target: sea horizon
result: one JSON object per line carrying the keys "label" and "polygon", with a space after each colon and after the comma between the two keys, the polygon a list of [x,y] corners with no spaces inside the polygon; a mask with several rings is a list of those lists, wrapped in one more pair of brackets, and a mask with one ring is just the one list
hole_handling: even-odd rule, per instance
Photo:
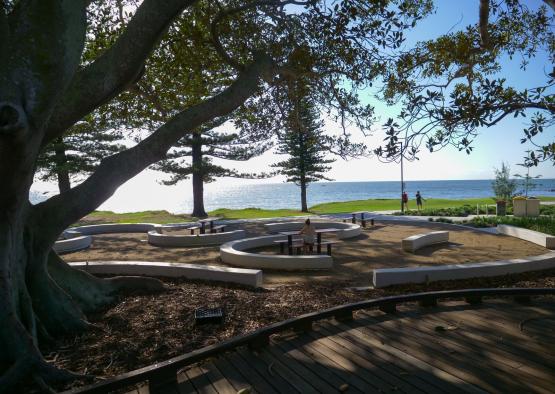
{"label": "sea horizon", "polygon": [[[221,208],[235,209],[250,208],[273,209],[300,209],[300,188],[291,183],[264,183],[256,184],[247,184],[228,185],[209,184],[205,185],[205,210],[210,211]],[[180,188],[157,185],[147,190],[136,192],[127,191],[123,188],[97,209],[121,213],[154,210],[164,210],[174,213],[191,213],[193,205],[191,186]],[[312,206],[325,203],[372,199],[395,199],[400,197],[401,189],[400,180],[395,181],[329,181],[311,183],[308,189],[308,205]],[[493,192],[491,187],[492,179],[484,179],[466,180],[415,180],[405,181],[405,187],[410,199],[414,199],[415,192],[420,191],[424,198],[464,199],[471,198],[486,198],[493,197]],[[555,179],[540,179],[534,179],[534,187],[528,195],[547,196],[555,196]],[[53,195],[32,191],[30,195],[31,202],[35,204]],[[523,191],[522,182],[519,182],[519,190]]]}

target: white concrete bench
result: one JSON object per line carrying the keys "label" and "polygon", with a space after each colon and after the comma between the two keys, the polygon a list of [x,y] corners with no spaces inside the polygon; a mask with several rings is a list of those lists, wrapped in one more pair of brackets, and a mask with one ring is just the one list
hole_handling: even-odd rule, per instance
{"label": "white concrete bench", "polygon": [[373,275],[373,281],[374,287],[384,287],[392,285],[396,285],[412,283],[424,283],[443,280],[451,280],[497,276],[555,268],[555,252],[551,252],[537,256],[533,256],[520,259],[502,260],[490,262],[457,264],[451,265],[437,265],[429,267],[414,267],[383,269],[375,269]]}
{"label": "white concrete bench", "polygon": [[56,241],[52,249],[57,253],[65,253],[77,251],[89,248],[92,243],[92,236],[88,235],[76,236],[75,234],[71,234],[74,235],[70,238]]}
{"label": "white concrete bench", "polygon": [[82,226],[69,228],[63,233],[79,233],[79,235],[93,235],[98,234],[121,233],[145,233],[149,231],[154,229],[157,224],[149,223],[118,223],[116,224],[103,224]]}
{"label": "white concrete bench", "polygon": [[288,270],[327,269],[333,267],[333,260],[331,256],[325,255],[268,255],[248,252],[245,250],[274,245],[274,241],[283,239],[283,235],[268,236],[244,239],[230,242],[223,244],[220,248],[220,256],[223,262],[233,265],[243,267],[263,269]]}
{"label": "white concrete bench", "polygon": [[555,249],[555,236],[535,231],[514,226],[499,224],[501,225],[497,225],[497,229],[498,233],[511,236],[531,242],[539,245],[544,247],[548,249]]}
{"label": "white concrete bench", "polygon": [[263,283],[263,275],[261,270],[257,270],[236,268],[179,263],[157,262],[119,261],[98,261],[96,262],[77,262],[69,263],[72,267],[84,270],[92,274],[117,275],[138,275],[162,277],[185,277],[191,279],[197,279],[241,284],[256,287],[261,287]]}
{"label": "white concrete bench", "polygon": [[417,250],[423,247],[435,244],[449,242],[449,231],[435,231],[423,234],[419,234],[411,236],[402,240],[402,250],[413,253]]}
{"label": "white concrete bench", "polygon": [[124,223],[122,224],[104,224],[73,227],[64,231],[61,236],[64,239],[56,241],[52,249],[58,253],[67,253],[82,250],[88,248],[92,243],[92,235],[98,234],[117,233],[141,233],[149,231],[155,228],[156,224],[148,223]]}
{"label": "white concrete bench", "polygon": [[[344,239],[356,237],[362,233],[361,226],[357,224],[337,222],[338,221],[310,221],[316,229],[331,228],[336,228],[340,230],[335,233],[338,239]],[[269,233],[278,233],[280,232],[301,230],[305,222],[297,221],[295,222],[283,222],[264,224]]]}
{"label": "white concrete bench", "polygon": [[191,247],[202,246],[219,245],[231,241],[244,238],[246,234],[244,230],[238,230],[216,233],[210,233],[191,235],[183,235],[161,234],[154,230],[148,232],[148,243],[155,246],[170,247]]}

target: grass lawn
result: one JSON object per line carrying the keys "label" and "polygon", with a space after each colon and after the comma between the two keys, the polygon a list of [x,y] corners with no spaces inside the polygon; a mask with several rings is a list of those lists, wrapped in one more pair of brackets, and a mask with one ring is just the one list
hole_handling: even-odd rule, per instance
{"label": "grass lawn", "polygon": [[180,214],[172,214],[164,210],[158,211],[148,211],[125,213],[116,213],[109,211],[96,211],[90,214],[76,224],[77,225],[83,225],[107,223],[155,223],[159,224],[191,221],[192,219],[190,215]]}
{"label": "grass lawn", "polygon": [[[320,214],[327,213],[348,213],[358,211],[363,211],[400,210],[400,199],[370,199],[368,200],[362,200],[342,202],[337,202],[321,204],[316,205],[310,208],[312,212]],[[491,198],[484,198],[462,199],[455,200],[445,199],[434,199],[430,198],[425,200],[424,204],[424,208],[430,209],[435,208],[452,208],[467,205],[474,205],[495,204]],[[409,200],[408,205],[408,209],[416,209],[416,200]]]}
{"label": "grass lawn", "polygon": [[[166,211],[149,211],[126,213],[116,213],[109,211],[95,211],[75,225],[82,225],[98,223],[169,223],[189,221],[195,220],[188,214],[172,214]],[[335,202],[315,205],[309,208],[310,213],[315,214],[348,213],[359,211],[365,211],[400,210],[400,203],[398,199],[371,199],[341,202]],[[212,216],[216,216],[228,219],[248,219],[280,217],[307,215],[299,210],[289,209],[262,209],[258,208],[230,209],[221,208],[208,213]],[[447,199],[425,199],[424,208],[428,209],[460,207],[464,205],[476,206],[476,204],[495,204],[492,198],[474,198],[453,200]],[[417,209],[415,200],[409,200],[409,209]],[[538,197],[543,201],[555,201],[555,197]]]}
{"label": "grass lawn", "polygon": [[223,208],[213,211],[209,212],[209,216],[215,216],[222,217],[228,219],[251,219],[260,218],[281,217],[292,216],[307,215],[304,213],[299,210],[283,209],[278,209],[274,210],[255,208],[235,209],[228,209]]}

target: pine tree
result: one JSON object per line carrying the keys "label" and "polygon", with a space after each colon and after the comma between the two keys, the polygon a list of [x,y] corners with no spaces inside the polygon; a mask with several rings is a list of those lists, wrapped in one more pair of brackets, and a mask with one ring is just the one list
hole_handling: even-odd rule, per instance
{"label": "pine tree", "polygon": [[71,190],[71,180],[91,174],[98,166],[102,158],[107,157],[126,148],[120,143],[123,137],[121,133],[116,130],[103,130],[101,126],[90,117],[78,123],[65,135],[57,138],[45,146],[38,158],[36,178],[44,181],[57,180],[59,192],[61,193]]}
{"label": "pine tree", "polygon": [[286,176],[286,181],[295,183],[301,190],[301,208],[303,212],[308,212],[307,199],[307,188],[310,183],[322,180],[331,180],[324,175],[332,168],[327,164],[334,163],[334,159],[326,159],[327,148],[324,143],[330,140],[323,134],[323,122],[320,120],[318,110],[308,96],[301,97],[297,95],[294,99],[285,123],[286,130],[278,135],[278,146],[277,153],[291,156],[283,161],[274,164],[271,166],[278,169],[278,173]]}
{"label": "pine tree", "polygon": [[199,217],[207,216],[204,206],[204,184],[212,182],[221,177],[248,178],[259,178],[267,175],[263,173],[243,173],[215,164],[212,159],[216,158],[235,161],[245,161],[266,151],[270,144],[259,140],[264,137],[246,133],[225,133],[214,131],[215,128],[225,123],[228,117],[215,120],[202,127],[198,128],[192,133],[181,139],[172,151],[167,155],[167,159],[154,166],[154,169],[171,174],[171,178],[162,182],[167,185],[173,185],[191,177],[193,186],[193,209],[192,216]]}

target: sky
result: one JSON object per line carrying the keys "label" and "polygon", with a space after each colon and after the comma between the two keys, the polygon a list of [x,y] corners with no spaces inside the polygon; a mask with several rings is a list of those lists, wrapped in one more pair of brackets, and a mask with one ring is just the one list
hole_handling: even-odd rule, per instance
{"label": "sky", "polygon": [[[492,179],[494,168],[499,168],[502,162],[510,164],[512,173],[523,173],[524,169],[516,164],[522,162],[526,150],[533,148],[529,145],[519,143],[525,124],[523,118],[508,118],[495,126],[487,129],[482,129],[474,144],[474,151],[469,155],[450,147],[434,153],[422,151],[417,161],[404,162],[404,180],[480,179]],[[408,45],[416,41],[435,37],[450,30],[457,30],[477,21],[479,0],[466,0],[462,1],[442,0],[437,2],[437,12],[420,23],[417,28],[409,35]],[[337,181],[383,181],[400,179],[400,165],[396,163],[382,163],[374,157],[345,161],[339,159],[334,163],[328,176]],[[504,74],[510,83],[517,86],[531,86],[545,82],[544,73],[547,68],[550,72],[552,67],[545,54],[532,61],[527,71],[520,70],[518,61],[506,61],[503,65]],[[138,193],[146,188],[163,193],[177,189],[158,184],[166,175],[148,170],[129,181],[118,190],[118,194]],[[240,171],[268,171],[270,164],[281,159],[272,152],[268,152],[245,163],[214,160],[218,163],[230,165]],[[225,186],[230,184],[275,183],[283,182],[284,178],[280,176],[262,180],[242,180],[227,178],[219,179],[211,187]],[[383,120],[395,115],[395,110],[378,101],[369,93],[361,98],[375,106],[377,115]],[[356,141],[364,142],[370,147],[380,144],[383,137],[378,127],[382,122],[378,122],[373,136],[365,137],[358,132],[354,131]],[[531,175],[540,175],[544,178],[555,178],[555,167],[550,163],[545,163],[531,169]],[[55,192],[56,185],[39,182],[32,186],[34,190]],[[553,140],[554,133],[553,129],[544,131],[544,136],[538,142]],[[190,189],[190,180],[185,180],[178,190]],[[536,7],[543,2],[538,0],[528,0],[528,6]],[[326,121],[326,127],[331,131],[339,127]]]}

